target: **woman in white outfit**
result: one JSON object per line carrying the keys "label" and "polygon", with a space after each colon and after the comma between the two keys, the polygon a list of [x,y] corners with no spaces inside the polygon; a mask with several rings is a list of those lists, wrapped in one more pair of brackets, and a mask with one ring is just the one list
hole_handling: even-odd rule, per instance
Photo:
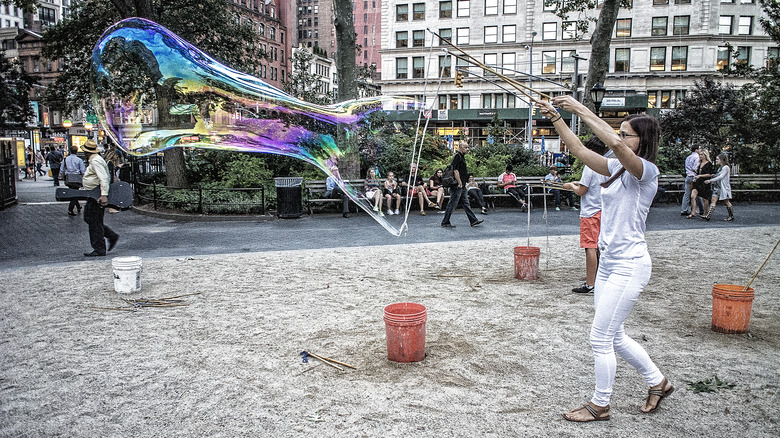
{"label": "woman in white outfit", "polygon": [[[609,404],[616,371],[616,352],[641,373],[650,388],[641,411],[647,413],[656,411],[662,399],[671,394],[674,389],[650,358],[645,349],[625,333],[624,322],[651,276],[651,262],[644,235],[647,215],[657,189],[659,170],[653,163],[656,157],[661,127],[655,118],[642,114],[630,115],[623,119],[619,133],[571,96],[554,97],[551,103],[537,100],[536,105],[553,123],[555,128],[572,153],[595,172],[610,177],[602,185],[602,215],[598,246],[601,255],[594,291],[595,316],[591,327],[590,340],[595,359],[596,386],[593,396],[587,404],[563,414],[567,420],[581,422],[609,420]],[[563,120],[553,105],[578,115],[609,148],[616,158],[607,158],[585,148]]]}
{"label": "woman in white outfit", "polygon": [[717,164],[721,166],[718,171],[715,177],[705,181],[706,185],[712,183],[712,197],[710,206],[706,214],[702,218],[706,220],[710,220],[711,215],[714,211],[718,200],[722,200],[726,206],[728,212],[728,216],[724,221],[733,221],[733,207],[730,201],[732,197],[730,182],[730,168],[727,155],[721,152],[716,158]]}

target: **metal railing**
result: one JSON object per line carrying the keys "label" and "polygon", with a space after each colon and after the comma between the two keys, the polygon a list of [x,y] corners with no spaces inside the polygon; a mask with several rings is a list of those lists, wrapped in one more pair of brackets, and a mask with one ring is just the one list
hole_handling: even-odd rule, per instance
{"label": "metal railing", "polygon": [[[135,182],[136,202],[140,204],[152,204],[155,211],[161,207],[165,207],[200,214],[265,214],[265,190],[264,186],[257,188],[188,188],[165,186],[154,182],[150,183]],[[260,197],[259,202],[254,202],[258,192]],[[229,198],[239,198],[229,202]]]}

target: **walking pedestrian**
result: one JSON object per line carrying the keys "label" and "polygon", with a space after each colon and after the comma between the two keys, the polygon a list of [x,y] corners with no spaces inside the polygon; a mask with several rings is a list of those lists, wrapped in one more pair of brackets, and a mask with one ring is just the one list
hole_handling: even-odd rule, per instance
{"label": "walking pedestrian", "polygon": [[644,114],[629,115],[623,119],[618,133],[608,124],[571,96],[562,96],[551,99],[558,108],[574,113],[614,152],[616,158],[607,158],[585,148],[550,102],[535,101],[543,115],[549,118],[573,154],[594,171],[610,178],[602,184],[602,219],[598,245],[601,255],[594,291],[595,313],[590,333],[590,341],[594,355],[596,384],[594,394],[587,404],[563,414],[566,420],[578,422],[601,421],[610,419],[610,402],[617,364],[615,351],[640,372],[650,388],[640,411],[647,413],[656,411],[661,401],[675,390],[650,358],[642,346],[627,335],[623,324],[650,278],[652,265],[644,235],[647,215],[657,190],[659,171],[654,163],[657,153],[661,126],[656,119]]}
{"label": "walking pedestrian", "polygon": [[[72,189],[80,189],[82,186],[82,178],[86,171],[86,167],[83,160],[77,155],[78,146],[70,146],[70,153],[63,161],[59,169],[66,186]],[[81,213],[82,207],[77,199],[71,199],[68,209],[68,213],[71,217]],[[75,207],[78,212],[73,212]]]}
{"label": "walking pedestrian", "polygon": [[684,194],[681,206],[681,215],[686,216],[690,214],[695,215],[695,211],[689,211],[691,204],[691,192],[694,179],[698,172],[699,162],[699,145],[692,145],[690,149],[691,151],[685,161],[685,171]]}
{"label": "walking pedestrian", "polygon": [[705,181],[706,184],[711,184],[712,196],[710,207],[703,219],[709,221],[719,199],[723,201],[726,206],[728,213],[728,217],[723,220],[728,221],[734,221],[733,211],[733,207],[730,201],[732,197],[730,182],[730,170],[728,158],[725,153],[721,153],[716,158],[716,162],[720,167],[715,177]]}
{"label": "walking pedestrian", "polygon": [[472,227],[477,226],[485,221],[477,218],[471,209],[467,194],[463,184],[468,172],[464,156],[468,153],[469,148],[468,143],[464,140],[459,141],[459,147],[454,156],[451,164],[458,185],[450,188],[450,198],[442,221],[441,226],[445,228],[456,228],[450,221],[451,216],[456,207],[459,205],[463,208]]}
{"label": "walking pedestrian", "polygon": [[[82,178],[82,190],[91,190],[99,186],[101,195],[98,200],[88,199],[84,208],[84,221],[88,224],[90,241],[93,251],[83,255],[88,257],[104,256],[114,248],[120,236],[104,224],[104,210],[108,200],[109,188],[109,172],[107,164],[103,158],[99,155],[97,143],[90,138],[81,148],[86,153],[89,164]],[[106,238],[108,242],[108,248],[106,248]]]}
{"label": "walking pedestrian", "polygon": [[57,150],[52,147],[49,151],[46,156],[46,160],[51,171],[54,183],[54,186],[59,186],[59,173],[61,165],[63,159],[63,155]]}

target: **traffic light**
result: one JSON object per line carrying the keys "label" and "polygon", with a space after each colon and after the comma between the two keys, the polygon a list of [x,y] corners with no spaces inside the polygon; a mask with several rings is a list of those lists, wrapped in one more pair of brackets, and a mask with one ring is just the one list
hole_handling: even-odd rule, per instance
{"label": "traffic light", "polygon": [[454,81],[454,83],[455,87],[460,88],[464,87],[463,86],[463,73],[459,71],[456,71],[456,75]]}

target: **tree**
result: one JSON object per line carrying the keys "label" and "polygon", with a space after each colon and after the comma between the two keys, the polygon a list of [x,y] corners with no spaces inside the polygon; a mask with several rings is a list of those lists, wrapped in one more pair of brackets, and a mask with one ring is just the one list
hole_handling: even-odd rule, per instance
{"label": "tree", "polygon": [[[337,100],[341,102],[357,98],[358,94],[356,79],[356,36],[353,19],[352,0],[334,0],[335,16],[334,24],[336,32],[337,48],[336,56],[337,74],[339,83],[337,95]],[[360,170],[359,156],[356,145],[344,134],[344,130],[340,128],[337,143],[344,154],[340,161],[340,172],[342,176],[349,178],[355,178],[359,176]]]}
{"label": "tree", "polygon": [[291,95],[308,102],[325,105],[331,103],[330,95],[320,93],[320,76],[311,72],[310,67],[316,57],[305,48],[301,47],[293,51],[293,55],[291,59],[292,65],[292,72],[288,74],[288,79],[285,83],[284,87],[284,91]]}
{"label": "tree", "polygon": [[33,85],[37,83],[37,79],[27,74],[22,68],[18,60],[11,61],[6,58],[4,52],[0,52],[0,130],[4,130],[14,126],[25,126],[28,119],[34,116],[29,99],[29,92]]}
{"label": "tree", "polygon": [[[105,29],[121,19],[132,17],[146,18],[161,24],[225,64],[248,73],[255,72],[264,55],[259,47],[257,35],[249,25],[239,24],[223,0],[201,0],[194,2],[187,0],[91,0],[75,4],[69,17],[46,31],[43,36],[46,41],[44,54],[48,59],[65,59],[65,69],[45,96],[50,106],[67,111],[78,109],[91,100],[88,74],[92,49]],[[179,148],[165,150],[167,185],[182,187],[188,186],[183,150]],[[158,95],[157,109],[166,107],[162,84],[154,84]],[[169,111],[158,111],[160,115]]]}
{"label": "tree", "polygon": [[[596,0],[544,0],[546,6],[556,5],[555,14],[567,22],[571,13],[583,13],[590,9],[595,9],[599,3],[601,11],[594,30],[590,38],[591,50],[589,61],[589,68],[584,90],[583,103],[591,109],[596,110],[588,91],[597,83],[604,83],[609,65],[609,57],[612,34],[617,18],[620,7],[631,8],[631,0],[606,0],[602,3]],[[591,19],[580,19],[575,20],[578,35],[588,33]]]}

